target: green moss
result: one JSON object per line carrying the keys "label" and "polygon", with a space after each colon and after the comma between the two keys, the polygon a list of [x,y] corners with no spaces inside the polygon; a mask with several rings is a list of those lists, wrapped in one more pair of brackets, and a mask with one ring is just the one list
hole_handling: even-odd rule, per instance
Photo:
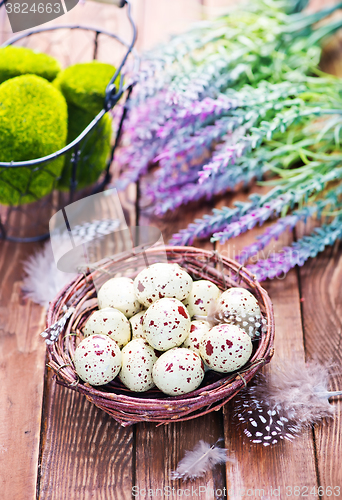
{"label": "green moss", "polygon": [[61,82],[63,74],[63,72],[62,70],[52,82],[53,86],[61,92],[62,92],[61,86]]}
{"label": "green moss", "polygon": [[[67,106],[63,96],[54,86],[42,78],[34,75],[23,75],[0,84],[0,161],[4,162],[17,161],[23,161],[43,157],[57,151],[66,145],[67,131]],[[47,194],[53,189],[56,178],[60,176],[64,163],[65,158],[62,156],[50,162],[33,167],[22,167],[16,168],[0,167],[0,204],[17,204],[30,202],[42,197]]]}
{"label": "green moss", "polygon": [[61,68],[57,60],[47,54],[37,53],[30,49],[21,47],[12,46],[8,46],[0,49],[0,84],[9,79],[26,74],[34,74],[42,77],[49,81],[53,81],[61,70]]}
{"label": "green moss", "polygon": [[78,107],[87,111],[95,116],[103,109],[106,88],[110,80],[114,75],[116,70],[114,66],[94,61],[93,62],[76,64],[67,68],[59,75],[57,84],[65,97],[68,103]]}
{"label": "green moss", "polygon": [[[91,131],[81,143],[82,151],[77,165],[76,176],[78,190],[96,182],[103,171],[106,167],[111,147],[111,139],[112,131],[110,118],[107,113],[100,121],[96,128]],[[71,104],[68,104],[68,111],[69,120],[68,129],[68,144],[76,138],[89,124],[95,116]],[[71,158],[71,154],[67,154],[65,164],[59,184],[60,190],[69,189],[72,171]]]}

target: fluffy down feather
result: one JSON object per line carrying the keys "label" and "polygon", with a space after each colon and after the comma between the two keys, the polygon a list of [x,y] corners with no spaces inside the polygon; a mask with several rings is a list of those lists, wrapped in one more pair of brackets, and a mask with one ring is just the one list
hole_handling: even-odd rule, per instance
{"label": "fluffy down feather", "polygon": [[281,439],[293,439],[303,428],[319,422],[323,418],[332,417],[336,410],[329,402],[329,397],[342,395],[342,391],[328,392],[329,370],[329,365],[322,365],[316,361],[312,361],[305,366],[287,363],[281,367],[277,367],[269,377],[262,374],[255,378],[256,383],[244,390],[236,401],[235,415],[241,423],[245,425],[244,432],[254,443],[261,443],[265,445],[275,444]]}
{"label": "fluffy down feather", "polygon": [[[50,241],[48,241],[43,248],[28,258],[23,267],[27,275],[24,279],[22,289],[26,297],[43,306],[47,307],[50,301],[52,301],[60,290],[77,276],[77,274],[67,273],[60,271],[56,266]],[[76,246],[86,242],[99,241],[101,237],[110,234],[119,228],[120,222],[115,219],[102,219],[73,226],[72,233],[73,239]],[[69,250],[70,242],[70,234],[66,231],[59,234],[59,243],[61,248],[65,247],[66,251]]]}
{"label": "fluffy down feather", "polygon": [[242,321],[252,327],[255,332],[254,335],[254,340],[256,340],[260,337],[260,333],[263,333],[267,331],[267,322],[264,317],[250,318],[252,319],[243,318],[243,319],[232,312],[225,310],[221,310],[218,304],[213,300],[212,300],[209,306],[207,316],[197,315],[194,316],[194,319],[207,321],[210,325],[212,327],[218,324],[226,323],[236,325],[241,327]]}
{"label": "fluffy down feather", "polygon": [[176,470],[171,473],[171,479],[193,480],[199,477],[204,476],[206,472],[212,469],[215,465],[224,463],[227,461],[236,462],[227,456],[227,450],[216,446],[217,442],[212,446],[201,439],[192,451],[186,451],[183,459],[179,462]]}
{"label": "fluffy down feather", "polygon": [[48,307],[49,302],[52,301],[59,291],[77,275],[72,274],[59,271],[55,263],[50,241],[48,241],[41,250],[37,251],[34,255],[30,256],[24,264],[24,270],[27,274],[23,281],[22,289],[25,296],[34,302],[46,307]]}

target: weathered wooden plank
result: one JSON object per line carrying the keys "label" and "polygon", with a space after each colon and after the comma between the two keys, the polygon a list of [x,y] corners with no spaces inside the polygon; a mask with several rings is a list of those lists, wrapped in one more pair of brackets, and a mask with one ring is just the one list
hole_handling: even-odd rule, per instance
{"label": "weathered wooden plank", "polygon": [[[157,426],[152,423],[142,423],[136,425],[136,439],[135,482],[136,492],[149,491],[154,492],[156,497],[165,498],[168,493],[176,495],[178,490],[186,491],[187,496],[190,490],[191,496],[207,500],[215,498],[214,490],[222,490],[225,486],[224,468],[218,466],[204,477],[192,482],[172,481],[169,474],[177,467],[177,463],[183,458],[185,451],[193,449],[201,438],[213,445],[218,439],[223,437],[222,420],[222,412],[218,411],[186,422],[173,423],[166,426]],[[202,202],[200,209],[197,204],[191,204],[161,218],[153,217],[142,206],[140,210],[139,225],[152,224],[160,229],[166,244],[173,234],[183,228],[195,218],[200,217],[214,206],[209,202]],[[200,247],[209,250],[213,249],[211,242],[201,242]],[[136,498],[146,498],[147,492],[145,497],[141,496]],[[141,182],[148,182],[147,178]],[[161,491],[156,492],[158,487]]]}
{"label": "weathered wooden plank", "polygon": [[0,242],[0,268],[1,282],[0,299],[1,303],[0,312],[0,356],[1,362],[0,383],[0,477],[1,497],[5,499],[10,498],[14,500],[27,500],[35,497],[37,475],[40,429],[41,408],[43,392],[45,353],[45,347],[38,334],[43,329],[44,319],[44,313],[42,308],[24,299],[21,294],[22,267],[21,263],[33,249],[33,245],[21,246],[8,243]]}
{"label": "weathered wooden plank", "polygon": [[165,498],[177,495],[177,490],[181,490],[178,496],[182,495],[205,500],[216,498],[214,491],[221,490],[225,487],[224,474],[224,467],[217,467],[204,477],[191,482],[178,480],[174,481],[170,480],[171,471],[176,469],[178,461],[184,457],[185,451],[193,449],[200,439],[212,444],[222,437],[221,412],[213,412],[213,413],[192,421],[174,423],[164,426],[156,427],[151,423],[142,423],[137,425],[136,436],[136,455],[135,492],[139,494],[138,498],[148,498],[150,490],[155,498]]}
{"label": "weathered wooden plank", "polygon": [[50,373],[45,394],[45,411],[41,466],[38,494],[39,499],[59,500],[63,498],[83,500],[95,498],[101,500],[125,500],[131,499],[133,433],[131,428],[123,428],[109,416],[89,402],[84,397],[77,393],[55,384]]}
{"label": "weathered wooden plank", "polygon": [[[260,445],[253,445],[241,432],[229,431],[237,422],[233,420],[234,402],[226,406],[224,412],[226,435],[226,446],[237,461],[237,467],[227,466],[227,487],[234,491],[264,489],[266,497],[272,498],[271,491],[277,489],[280,493],[280,498],[286,498],[286,494],[291,492],[287,487],[292,487],[292,498],[294,486],[299,486],[302,492],[304,487],[311,489],[317,486],[313,445],[311,431],[305,432],[293,442],[282,442],[272,447],[265,448]],[[272,370],[272,363],[277,363],[284,359],[295,359],[298,363],[303,361],[303,350],[298,288],[296,273],[291,271],[283,282],[275,281],[267,285],[274,307],[276,324],[275,357],[268,370]],[[241,498],[238,494],[231,498]],[[317,493],[311,498],[318,498]],[[252,463],[254,465],[252,474],[251,469]]]}
{"label": "weathered wooden plank", "polygon": [[[264,496],[271,498],[279,493],[271,492],[279,489],[281,498],[286,498],[286,487],[317,487],[314,450],[311,431],[305,432],[292,443],[286,441],[271,447],[265,447],[251,444],[247,437],[236,426],[236,421],[233,417],[234,409],[234,401],[230,401],[224,408],[225,445],[232,457],[236,459],[236,465],[227,464],[227,489],[232,491],[231,498],[238,499],[246,495],[247,489],[257,497],[256,490],[260,489],[264,491]],[[304,363],[304,351],[299,292],[297,276],[295,271],[291,271],[285,279],[264,283],[264,287],[268,290],[274,306],[276,328],[275,343],[275,355],[270,365],[265,369],[269,372],[273,370],[275,364],[289,359],[298,363]],[[251,234],[247,233],[234,240],[234,253],[238,253],[246,245],[250,244],[258,233],[262,232],[264,228],[255,228]],[[275,252],[282,245],[289,244],[293,235],[287,234],[270,249]],[[225,245],[217,245],[217,250],[223,253],[233,253],[228,241]],[[243,200],[244,195],[237,195],[236,199]],[[264,257],[268,256],[266,248]]]}
{"label": "weathered wooden plank", "polygon": [[[314,259],[310,259],[300,270],[300,279],[306,356],[308,360],[314,359],[320,362],[331,366],[329,390],[341,390],[342,384],[341,362],[342,330],[342,305],[340,300],[342,289],[342,263],[341,244],[328,249]],[[325,420],[320,424],[314,427],[314,431],[319,477],[319,483],[322,488],[322,499],[330,496],[329,486],[335,495],[334,487],[342,487],[342,470],[338,465],[342,458],[342,445],[340,437],[342,430],[342,420],[341,416],[342,406],[342,400],[335,398],[330,400],[336,411],[334,418]],[[298,230],[298,238],[302,235],[304,231]]]}

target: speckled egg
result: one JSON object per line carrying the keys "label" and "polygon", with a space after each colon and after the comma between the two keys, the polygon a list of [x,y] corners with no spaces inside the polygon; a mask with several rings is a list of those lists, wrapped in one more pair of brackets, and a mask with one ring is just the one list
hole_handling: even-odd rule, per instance
{"label": "speckled egg", "polygon": [[214,371],[225,373],[234,371],[238,369],[246,363],[252,354],[252,342],[250,336],[243,330],[235,325],[225,324],[220,324],[215,326],[202,336],[200,344],[200,355],[207,365]]}
{"label": "speckled egg", "polygon": [[237,287],[233,287],[223,292],[218,302],[218,307],[217,312],[224,318],[224,322],[236,325],[241,328],[252,338],[259,334],[260,328],[263,322],[259,306],[256,298],[246,289]]}
{"label": "speckled egg", "polygon": [[193,282],[191,276],[177,264],[165,263],[156,263],[141,271],[136,277],[134,281],[135,292],[138,299],[145,307],[148,307],[159,299],[167,297],[171,298],[175,298],[181,301],[189,296]]}
{"label": "speckled egg", "polygon": [[199,320],[195,320],[191,322],[189,335],[188,335],[183,344],[183,347],[190,349],[199,354],[199,348],[200,342],[204,334],[208,332],[210,328],[209,324],[205,321]]}
{"label": "speckled egg", "polygon": [[204,377],[204,370],[203,363],[199,355],[189,349],[179,348],[173,348],[163,354],[158,358],[153,367],[153,379],[155,384],[162,392],[171,396],[179,395],[188,393],[198,388]]}
{"label": "speckled egg", "polygon": [[142,338],[136,338],[129,342],[122,350],[122,367],[119,376],[120,380],[132,391],[138,392],[142,392],[146,391],[154,386],[154,382],[152,376],[152,368],[157,359],[154,349]]}
{"label": "speckled egg", "polygon": [[174,298],[161,298],[150,306],[145,313],[143,319],[143,328],[146,340],[155,349],[162,351],[179,346],[184,342],[190,331],[190,324],[191,322],[189,314],[183,303]]}
{"label": "speckled egg", "polygon": [[99,309],[110,307],[117,309],[123,313],[128,318],[139,312],[142,308],[135,294],[133,280],[127,277],[117,277],[109,280],[101,287],[98,293],[98,301]]}
{"label": "speckled egg", "polygon": [[216,302],[218,299],[221,293],[218,287],[213,283],[207,280],[201,280],[193,282],[192,290],[189,295],[183,302],[186,306],[191,317],[195,315],[202,315],[206,316],[208,312],[209,307],[212,301]]}
{"label": "speckled egg", "polygon": [[129,321],[124,314],[120,311],[111,307],[107,307],[94,312],[88,319],[84,328],[83,333],[85,337],[95,334],[102,334],[107,335],[118,344],[119,348],[121,348],[129,342],[131,337],[131,330]]}
{"label": "speckled egg", "polygon": [[143,317],[146,311],[144,310],[131,317],[129,320],[131,325],[132,333],[132,339],[137,338],[145,338],[145,334],[143,328]]}
{"label": "speckled egg", "polygon": [[121,367],[121,352],[116,342],[106,335],[99,335],[95,334],[88,337],[82,340],[75,350],[74,361],[75,368],[78,375],[82,380],[94,386],[106,384],[115,378],[119,372]]}

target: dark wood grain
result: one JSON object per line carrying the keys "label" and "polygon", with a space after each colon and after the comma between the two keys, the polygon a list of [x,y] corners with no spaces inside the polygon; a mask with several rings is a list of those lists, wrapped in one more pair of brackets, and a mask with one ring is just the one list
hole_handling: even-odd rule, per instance
{"label": "dark wood grain", "polygon": [[[300,271],[300,278],[306,355],[308,360],[315,359],[324,365],[331,364],[329,390],[342,390],[342,374],[341,370],[342,362],[342,303],[341,299],[342,289],[342,262],[341,245],[335,245],[334,249],[330,248],[314,259],[310,259]],[[319,483],[323,488],[323,498],[328,498],[329,492],[326,488],[330,486],[342,487],[342,469],[336,465],[342,462],[342,445],[340,436],[342,432],[342,420],[341,416],[342,406],[341,398],[333,398],[330,403],[336,408],[336,414],[333,419],[324,420],[321,424],[315,425],[314,431],[319,477]]]}
{"label": "dark wood grain", "polygon": [[[208,473],[202,478],[192,481],[170,480],[171,471],[176,469],[178,462],[184,457],[185,451],[193,449],[200,439],[213,445],[222,435],[221,411],[213,413],[199,418],[194,421],[181,422],[159,427],[149,423],[138,424],[136,432],[136,464],[135,483],[137,492],[144,490],[154,490],[156,498],[167,498],[166,491],[178,490],[190,490],[191,495],[187,493],[182,494],[192,497],[211,500],[215,498],[214,491],[221,490],[225,487],[224,472],[224,467],[216,466],[212,472]],[[163,493],[157,492],[157,488],[161,489]],[[136,498],[148,498],[142,495]]]}
{"label": "dark wood grain", "polygon": [[131,499],[133,447],[133,428],[123,428],[105,413],[86,400],[86,398],[77,393],[55,384],[50,374],[46,387],[45,396],[45,426],[42,439],[42,454],[38,498],[51,500],[72,499],[86,500],[95,498],[101,500],[120,500]]}
{"label": "dark wood grain", "polygon": [[[311,431],[305,432],[293,442],[282,442],[274,446],[267,447],[252,444],[246,436],[236,427],[237,423],[233,417],[234,411],[234,399],[224,407],[224,418],[225,440],[229,452],[237,461],[235,466],[227,465],[227,487],[236,494],[231,498],[240,498],[236,492],[262,490],[266,497],[272,498],[272,490],[279,490],[280,498],[286,498],[287,487],[302,486],[317,487],[314,449]],[[270,364],[264,369],[264,373],[270,373],[276,364],[281,365],[282,361],[290,360],[296,363],[304,363],[304,350],[299,291],[296,271],[292,271],[283,279],[277,279],[263,284],[270,296],[273,303],[274,309],[276,330],[275,335],[275,354]],[[244,246],[251,244],[257,234],[263,232],[264,228],[257,227],[253,231],[242,235],[234,240],[234,253],[239,253]],[[259,257],[267,257],[268,251],[276,251],[282,246],[290,243],[293,235],[289,233],[276,242]],[[217,250],[221,253],[231,252],[229,241],[223,245],[218,245]],[[241,200],[247,195],[243,194],[235,197]],[[258,192],[263,192],[266,188],[260,188]],[[319,498],[317,494],[311,498]]]}
{"label": "dark wood grain", "polygon": [[24,500],[34,498],[36,490],[40,432],[40,423],[43,389],[45,354],[45,347],[39,336],[39,332],[43,330],[44,318],[44,309],[24,299],[21,293],[21,282],[23,275],[22,262],[37,246],[31,245],[21,246],[9,243],[0,242],[0,280],[1,284],[0,297],[0,409],[0,478],[1,498],[7,499]]}

